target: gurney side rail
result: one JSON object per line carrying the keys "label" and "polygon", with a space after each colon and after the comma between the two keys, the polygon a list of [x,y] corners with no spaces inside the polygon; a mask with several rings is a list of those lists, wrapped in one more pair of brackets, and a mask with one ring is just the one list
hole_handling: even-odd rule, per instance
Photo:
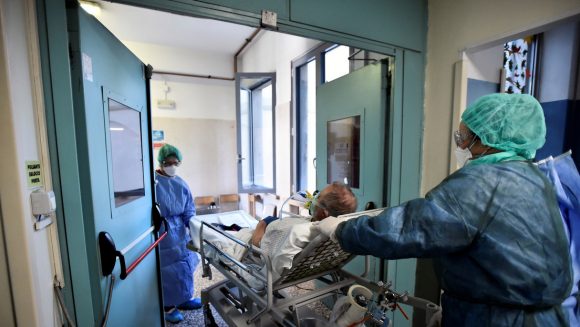
{"label": "gurney side rail", "polygon": [[[200,251],[202,259],[202,264],[206,264],[204,244],[206,244],[212,248],[218,253],[223,256],[242,269],[254,277],[266,283],[266,302],[254,291],[232,273],[218,264],[214,265],[221,273],[233,282],[257,303],[260,303],[263,309],[258,312],[248,319],[247,324],[251,324],[266,312],[271,311],[273,305],[272,272],[272,265],[269,256],[262,250],[238,239],[231,235],[203,221],[200,230]],[[266,266],[266,276],[265,276],[225,253],[220,249],[209,241],[203,238],[203,231],[205,226],[235,242],[247,249],[249,251],[258,254]]]}

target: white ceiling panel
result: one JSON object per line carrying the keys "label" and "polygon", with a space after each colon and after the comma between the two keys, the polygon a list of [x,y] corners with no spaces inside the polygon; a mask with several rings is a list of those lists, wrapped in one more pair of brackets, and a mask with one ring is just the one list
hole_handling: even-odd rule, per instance
{"label": "white ceiling panel", "polygon": [[251,35],[255,28],[213,20],[179,15],[136,7],[101,1],[95,1],[102,7],[97,17],[109,30],[121,40],[157,44],[166,46],[233,55],[243,44],[245,39]]}

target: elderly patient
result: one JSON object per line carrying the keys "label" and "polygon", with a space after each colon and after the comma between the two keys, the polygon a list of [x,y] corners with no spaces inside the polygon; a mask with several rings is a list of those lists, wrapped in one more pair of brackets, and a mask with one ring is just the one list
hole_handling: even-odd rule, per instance
{"label": "elderly patient", "polygon": [[[285,268],[291,268],[293,258],[317,235],[311,231],[312,222],[320,221],[330,216],[338,216],[354,212],[357,206],[357,201],[350,187],[338,182],[334,182],[322,190],[312,204],[310,210],[313,217],[288,217],[281,219],[269,217],[259,222],[254,230],[245,228],[235,233],[235,237],[245,242],[250,242],[264,250],[270,258],[272,263],[272,275],[273,281],[277,280]],[[245,253],[245,248],[227,240],[211,238],[212,243],[217,245],[220,249],[238,260],[242,258]],[[243,272],[244,277],[249,277]]]}
{"label": "elderly patient", "polygon": [[282,221],[273,217],[268,217],[260,221],[253,232],[251,239],[252,244],[261,248],[261,242],[267,230],[269,231],[265,241],[266,244],[271,244],[272,231],[284,229],[282,226],[291,226],[300,223],[320,221],[330,216],[336,217],[345,214],[351,213],[355,211],[357,206],[357,201],[349,186],[338,182],[334,182],[325,188],[312,203],[311,208],[312,217],[308,218],[292,218]]}

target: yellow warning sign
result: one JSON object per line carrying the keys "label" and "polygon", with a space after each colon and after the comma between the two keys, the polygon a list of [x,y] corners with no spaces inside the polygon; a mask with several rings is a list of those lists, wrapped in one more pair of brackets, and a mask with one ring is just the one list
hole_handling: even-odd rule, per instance
{"label": "yellow warning sign", "polygon": [[41,165],[39,161],[25,161],[28,184],[28,187],[31,188],[39,187],[43,186],[43,182]]}

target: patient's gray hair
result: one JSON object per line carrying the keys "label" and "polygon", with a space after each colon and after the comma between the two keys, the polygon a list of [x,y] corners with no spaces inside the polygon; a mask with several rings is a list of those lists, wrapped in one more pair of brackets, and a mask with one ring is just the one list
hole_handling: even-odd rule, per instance
{"label": "patient's gray hair", "polygon": [[329,216],[333,216],[336,217],[341,215],[355,212],[357,207],[357,200],[354,194],[349,186],[340,182],[334,182],[329,185],[330,189],[329,192],[320,197],[318,201],[321,207],[327,210]]}

